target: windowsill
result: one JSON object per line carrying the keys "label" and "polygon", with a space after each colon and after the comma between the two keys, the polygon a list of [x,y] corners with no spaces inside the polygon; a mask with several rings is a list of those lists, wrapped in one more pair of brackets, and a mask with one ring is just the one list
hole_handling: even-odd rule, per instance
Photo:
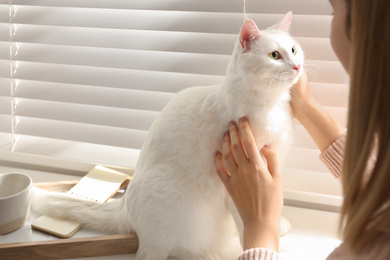
{"label": "windowsill", "polygon": [[[285,260],[297,259],[302,260],[309,259],[307,260],[325,259],[328,254],[336,247],[340,244],[337,233],[339,215],[338,213],[301,208],[297,207],[285,206],[283,210],[283,216],[291,221],[292,229],[289,234],[281,238],[280,243],[280,251]],[[37,216],[32,213],[24,226],[16,231],[6,235],[0,235],[0,244],[8,243],[45,240],[52,240],[57,238],[31,229],[30,224]],[[80,176],[75,176],[43,172],[5,167],[0,167],[0,173],[15,172],[21,172],[30,175],[35,183],[36,182],[70,180],[80,179]],[[84,237],[104,235],[105,234],[85,230],[81,230],[72,237]],[[234,259],[241,252],[237,246],[229,250],[230,254],[229,259]],[[124,255],[120,256],[110,256],[109,259],[124,259],[129,259],[129,255]],[[82,258],[85,259],[108,259],[108,257],[94,257],[92,258]],[[236,237],[233,243],[238,242]]]}

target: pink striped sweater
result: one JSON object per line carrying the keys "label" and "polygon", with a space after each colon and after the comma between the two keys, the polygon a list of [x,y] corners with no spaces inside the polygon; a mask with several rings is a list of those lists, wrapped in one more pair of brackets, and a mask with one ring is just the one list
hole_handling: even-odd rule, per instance
{"label": "pink striped sweater", "polygon": [[[331,173],[335,178],[340,179],[342,170],[343,155],[345,142],[345,135],[342,135],[331,145],[320,156],[320,160],[324,163]],[[335,250],[328,256],[327,260],[359,260],[378,259],[382,260],[386,259],[390,259],[390,251],[389,247],[390,241],[388,240],[374,247],[368,255],[362,256],[363,255],[357,256],[349,253],[347,249],[342,245]],[[237,260],[281,260],[282,258],[278,253],[272,250],[264,248],[254,248],[245,251],[239,256]]]}

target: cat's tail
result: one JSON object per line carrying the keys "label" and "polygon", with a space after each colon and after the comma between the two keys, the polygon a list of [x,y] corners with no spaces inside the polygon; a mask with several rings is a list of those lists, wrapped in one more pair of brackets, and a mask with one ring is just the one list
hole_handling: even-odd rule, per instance
{"label": "cat's tail", "polygon": [[64,193],[48,192],[34,187],[32,192],[31,201],[31,209],[35,212],[55,217],[61,217],[77,221],[83,224],[83,227],[107,233],[128,233],[132,231],[131,225],[126,210],[125,202],[126,198],[124,197],[104,203],[99,203],[71,196]]}

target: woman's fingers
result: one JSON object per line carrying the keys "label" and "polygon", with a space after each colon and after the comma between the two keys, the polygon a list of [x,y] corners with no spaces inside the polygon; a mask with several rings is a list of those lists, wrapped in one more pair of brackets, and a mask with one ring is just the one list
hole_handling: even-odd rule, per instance
{"label": "woman's fingers", "polygon": [[232,121],[229,125],[230,139],[231,146],[231,150],[237,164],[239,165],[244,163],[248,161],[247,156],[244,148],[241,141],[239,130],[235,122]]}
{"label": "woman's fingers", "polygon": [[242,145],[245,150],[248,160],[255,163],[260,163],[263,161],[260,159],[260,155],[254,137],[250,128],[250,126],[248,120],[244,117],[239,120],[239,128],[241,139]]}
{"label": "woman's fingers", "polygon": [[215,158],[214,159],[214,163],[216,171],[219,177],[227,189],[228,189],[230,176],[229,175],[223,166],[222,159],[222,155],[220,152],[216,152]]}
{"label": "woman's fingers", "polygon": [[237,163],[235,158],[233,154],[232,153],[231,143],[230,134],[229,132],[226,132],[223,139],[222,148],[222,159],[223,165],[227,166],[226,167],[226,171],[230,176],[231,172],[237,169]]}
{"label": "woman's fingers", "polygon": [[261,151],[262,154],[265,158],[266,163],[267,161],[267,167],[269,172],[272,176],[273,178],[278,177],[280,176],[280,172],[279,167],[278,160],[276,152],[268,147],[263,147]]}

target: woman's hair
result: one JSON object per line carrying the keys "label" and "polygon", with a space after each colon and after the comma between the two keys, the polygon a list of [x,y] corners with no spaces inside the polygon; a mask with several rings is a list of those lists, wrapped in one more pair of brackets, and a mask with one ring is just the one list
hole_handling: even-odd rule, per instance
{"label": "woman's hair", "polygon": [[351,26],[351,0],[346,0],[348,13],[347,14],[347,19],[346,24],[347,22],[347,27],[348,33],[347,31],[348,36],[350,34]]}
{"label": "woman's hair", "polygon": [[[369,250],[378,239],[383,239],[387,231],[387,240],[390,232],[390,209],[383,206],[390,202],[390,0],[347,0],[351,5],[350,15],[351,27],[350,35],[351,45],[350,75],[351,79],[350,88],[348,123],[348,130],[345,150],[343,172],[343,185],[344,201],[342,209],[342,218],[341,225],[343,230],[344,244],[355,253],[363,253]],[[373,153],[377,158],[372,169],[369,169],[370,158]],[[369,170],[371,175],[366,174]]]}

